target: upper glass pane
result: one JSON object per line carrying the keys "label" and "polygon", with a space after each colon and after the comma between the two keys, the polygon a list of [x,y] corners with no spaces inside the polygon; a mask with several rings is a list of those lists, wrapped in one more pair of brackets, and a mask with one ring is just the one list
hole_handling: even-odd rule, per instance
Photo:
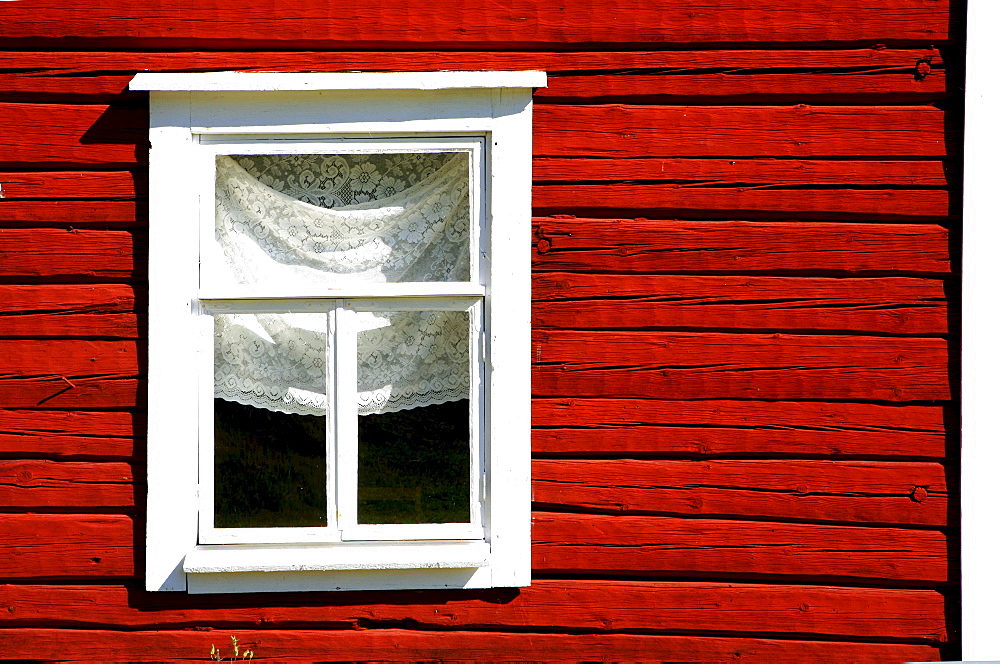
{"label": "upper glass pane", "polygon": [[376,283],[469,281],[471,272],[470,151],[463,151],[381,153],[224,155],[216,157],[215,222],[215,259],[222,285],[264,285],[294,288],[337,288]]}

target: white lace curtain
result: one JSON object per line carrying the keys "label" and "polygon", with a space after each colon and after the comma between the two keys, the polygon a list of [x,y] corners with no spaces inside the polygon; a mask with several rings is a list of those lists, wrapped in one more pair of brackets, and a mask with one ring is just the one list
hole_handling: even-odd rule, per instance
{"label": "white lace curtain", "polygon": [[[350,155],[255,155],[217,158],[216,215],[214,262],[225,266],[218,278],[233,284],[279,284],[294,288],[324,288],[383,282],[466,281],[469,277],[469,164],[466,152]],[[423,312],[356,313],[358,333],[358,405],[360,414],[389,412],[469,397],[469,320],[464,312]],[[325,373],[326,323],[324,314],[273,314],[257,315],[218,315],[215,319],[215,397],[280,412],[323,415],[326,407]]]}

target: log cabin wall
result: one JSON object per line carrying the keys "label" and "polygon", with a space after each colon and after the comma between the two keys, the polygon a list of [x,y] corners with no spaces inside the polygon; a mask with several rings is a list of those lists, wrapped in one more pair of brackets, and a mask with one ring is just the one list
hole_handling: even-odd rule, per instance
{"label": "log cabin wall", "polygon": [[[261,659],[645,659],[683,661],[891,661],[957,659],[957,264],[963,7],[960,0],[697,0],[475,3],[170,0],[154,4],[83,0],[17,0],[0,3],[0,557],[0,657],[26,659],[200,659],[235,635]],[[147,99],[124,89],[135,71],[542,69],[551,83],[536,94],[534,145],[534,576],[530,589],[197,596],[142,591],[143,524]]]}

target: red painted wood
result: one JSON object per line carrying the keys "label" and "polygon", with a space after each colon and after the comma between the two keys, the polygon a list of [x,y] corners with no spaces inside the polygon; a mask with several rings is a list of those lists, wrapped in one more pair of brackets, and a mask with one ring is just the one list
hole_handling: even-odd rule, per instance
{"label": "red painted wood", "polygon": [[0,408],[0,456],[49,457],[55,458],[80,456],[114,458],[130,458],[137,452],[136,438],[145,437],[146,424],[144,416],[135,412],[95,411],[20,410],[9,408]]}
{"label": "red painted wood", "polygon": [[[263,0],[209,0],[195,4],[166,4],[147,9],[100,0],[83,0],[69,8],[55,0],[27,0],[0,7],[0,38],[14,47],[39,48],[40,40],[55,39],[68,46],[95,44],[100,48],[255,48],[266,45],[273,49],[320,47],[326,49],[353,47],[465,46],[500,44],[503,48],[604,42],[612,44],[746,42],[796,42],[916,40],[938,44],[952,37],[953,22],[951,2],[930,0],[883,0],[876,12],[863,0],[787,5],[756,6],[737,0],[676,0],[668,5],[643,1],[611,0],[554,5],[533,0],[516,0],[500,5],[483,5],[456,0],[441,4],[376,0],[367,3],[333,7],[319,0],[305,0],[282,7]],[[273,29],[278,18],[282,29]]]}
{"label": "red painted wood", "polygon": [[724,97],[758,97],[767,100],[776,96],[782,99],[795,99],[799,103],[821,97],[840,99],[856,105],[866,95],[878,95],[901,100],[929,100],[945,97],[947,92],[944,70],[930,69],[936,75],[914,76],[915,64],[891,73],[878,66],[862,72],[814,71],[803,73],[776,73],[763,70],[754,75],[752,71],[735,70],[728,72],[688,70],[674,71],[665,76],[661,73],[599,74],[556,76],[550,78],[548,86],[537,91],[536,96],[540,101],[548,98],[569,99],[610,97],[617,98],[641,97],[645,98],[672,97],[682,104],[686,97],[695,96],[712,101]]}
{"label": "red painted wood", "polygon": [[627,181],[631,180],[670,181],[693,186],[700,185],[741,184],[749,186],[868,185],[882,185],[946,187],[952,170],[949,163],[935,160],[894,161],[820,160],[759,158],[737,159],[677,158],[578,158],[536,157],[533,162],[533,176],[537,182],[554,181]]}
{"label": "red painted wood", "polygon": [[948,537],[938,531],[688,518],[647,516],[534,513],[532,559],[535,570],[627,574],[649,573],[679,575],[700,574],[724,575],[735,574],[900,580],[941,583],[958,578],[949,561]]}
{"label": "red painted wood", "polygon": [[72,377],[71,384],[67,383],[62,374],[9,378],[0,376],[0,408],[39,408],[72,409],[109,408],[119,409],[145,405],[146,395],[145,380],[102,374]]}
{"label": "red painted wood", "polygon": [[112,508],[134,507],[137,503],[136,494],[142,487],[135,487],[132,468],[127,463],[96,463],[36,460],[18,460],[14,461],[0,461],[0,503],[5,511],[29,508]]}
{"label": "red painted wood", "polygon": [[948,332],[947,303],[943,281],[895,277],[881,278],[734,277],[719,276],[582,274],[565,272],[536,274],[532,281],[533,305],[532,324],[535,329],[600,329],[705,328],[800,331],[820,330],[935,335]]}
{"label": "red painted wood", "polygon": [[136,526],[132,517],[121,515],[4,514],[0,514],[0,576],[10,579],[45,578],[61,579],[84,578],[121,578],[134,576],[137,553],[133,542],[142,542],[141,537],[133,539]]}
{"label": "red painted wood", "polygon": [[[140,337],[140,323],[144,326],[145,316],[136,315],[136,293],[132,286],[114,284],[102,285],[47,285],[0,285],[0,337],[81,337],[136,338]],[[138,295],[144,300],[146,292],[142,291]]]}
{"label": "red painted wood", "polygon": [[938,338],[890,338],[832,335],[731,334],[709,333],[535,331],[532,352],[532,393],[537,396],[578,396],[582,397],[704,399],[748,398],[753,399],[858,399],[895,401],[951,399],[948,369],[948,342]]}
{"label": "red painted wood", "polygon": [[144,180],[147,176],[144,170],[134,175],[129,172],[103,171],[40,171],[38,172],[8,172],[0,174],[0,186],[5,200],[20,199],[115,198],[135,198],[137,178]]}
{"label": "red painted wood", "polygon": [[535,218],[533,266],[537,270],[587,272],[704,272],[791,271],[921,273],[946,274],[951,271],[948,230],[935,224],[859,224],[808,222],[791,223],[660,221],[615,219]]}
{"label": "red painted wood", "polygon": [[49,223],[65,224],[74,227],[118,228],[123,227],[144,226],[146,219],[146,203],[139,205],[134,201],[33,200],[0,200],[0,222]]}
{"label": "red painted wood", "polygon": [[889,405],[850,403],[632,399],[534,398],[532,404],[532,445],[534,453],[568,455],[627,455],[631,454],[702,455],[747,455],[762,457],[791,455],[891,457],[941,459],[947,454],[947,433],[955,431],[954,415],[941,406]]}
{"label": "red painted wood", "polygon": [[11,167],[22,164],[39,165],[69,163],[91,165],[115,165],[128,166],[146,161],[148,141],[148,111],[141,109],[122,109],[100,105],[73,105],[10,103],[0,103],[0,166]]}
{"label": "red painted wood", "polygon": [[[785,66],[809,70],[793,74],[765,62],[727,65],[727,52],[716,52],[718,60],[702,68],[651,52],[640,62],[638,53],[610,54],[599,60],[593,54],[509,53],[469,53],[443,52],[323,54],[275,54],[274,60],[290,64],[269,64],[257,54],[221,54],[211,59],[207,54],[185,54],[164,63],[161,54],[124,54],[109,66],[136,71],[153,68],[172,71],[213,63],[217,68],[256,67],[268,70],[370,70],[385,69],[418,71],[452,69],[539,69],[560,74],[549,77],[548,86],[535,91],[536,100],[637,99],[664,102],[737,100],[802,101],[832,100],[853,104],[868,100],[907,102],[931,101],[948,97],[947,73],[931,49],[918,51],[903,62],[898,56],[893,64],[871,60],[849,69],[851,56],[833,66],[816,63],[809,52],[789,59]],[[44,99],[64,101],[82,98],[98,102],[123,97],[140,98],[145,94],[128,92],[131,73],[106,73],[85,66],[95,59],[83,53],[77,62],[42,65],[53,58],[31,53],[19,59],[20,69],[33,65],[28,71],[0,74],[0,95],[7,101],[35,102]],[[927,75],[916,76],[916,65],[931,59]],[[577,69],[626,69],[626,73],[596,73]],[[0,53],[0,65],[6,60]]]}
{"label": "red painted wood", "polygon": [[5,358],[0,364],[0,407],[31,408],[51,408],[126,407],[135,405],[141,397],[136,377],[145,368],[139,352],[144,352],[145,344],[130,340],[100,341],[76,340],[0,340],[0,357]]}
{"label": "red painted wood", "polygon": [[536,214],[574,213],[596,217],[600,211],[620,212],[626,210],[645,215],[686,217],[720,213],[747,218],[779,218],[794,215],[800,218],[827,219],[835,218],[864,220],[876,218],[905,220],[909,218],[944,219],[952,213],[953,197],[947,190],[776,189],[747,187],[697,187],[672,184],[568,184],[535,186],[532,191],[532,203]]}
{"label": "red painted wood", "polygon": [[49,337],[72,338],[133,339],[144,336],[146,317],[133,314],[76,314],[72,315],[54,314],[25,314],[0,318],[0,338],[22,337],[41,338]]}
{"label": "red painted wood", "polygon": [[[889,157],[904,156],[945,157],[957,135],[945,125],[944,112],[934,107],[734,106],[711,107],[620,105],[586,106],[538,105],[534,118],[534,153],[539,156],[661,157],[791,157],[858,156]],[[45,164],[79,164],[125,166],[146,163],[147,111],[92,105],[0,103],[0,166],[14,168]]]}
{"label": "red painted wood", "polygon": [[128,280],[142,276],[145,271],[145,260],[134,260],[145,251],[146,239],[144,234],[121,231],[100,231],[69,229],[0,229],[0,275],[21,277],[60,276],[88,277],[109,280]]}
{"label": "red painted wood", "polygon": [[237,637],[241,647],[250,647],[255,653],[254,660],[400,660],[493,661],[500,659],[531,661],[551,659],[572,660],[666,660],[680,662],[732,661],[772,663],[780,660],[816,664],[838,661],[900,663],[910,661],[940,661],[941,653],[937,646],[924,644],[864,643],[750,638],[619,634],[599,635],[578,634],[415,631],[395,628],[368,630],[341,630],[173,631],[144,631],[134,632],[43,629],[0,630],[0,648],[11,658],[71,661],[103,661],[112,653],[114,659],[134,661],[162,661],[205,660],[211,647],[229,647],[231,635]]}
{"label": "red painted wood", "polygon": [[608,631],[613,630],[752,632],[760,635],[805,634],[832,637],[866,637],[947,642],[944,597],[936,590],[891,589],[718,583],[533,579],[532,586],[516,590],[421,591],[414,602],[413,592],[265,595],[189,596],[173,593],[146,593],[121,585],[0,585],[0,605],[9,608],[0,614],[2,627],[56,627],[95,628],[111,626],[146,629],[169,629],[197,627],[209,623],[218,630],[252,628],[263,624],[273,629],[319,627],[328,629],[359,628],[380,621],[410,625],[414,628],[497,630],[511,627]]}
{"label": "red painted wood", "polygon": [[954,127],[946,124],[944,111],[928,106],[920,107],[754,106],[648,106],[611,104],[590,106],[564,105],[538,105],[534,111],[534,154],[538,156],[663,157],[776,157],[865,156],[882,157],[909,156],[942,157],[947,155],[957,139]]}
{"label": "red painted wood", "polygon": [[948,480],[941,464],[860,461],[730,460],[701,461],[540,459],[532,463],[533,501],[550,509],[573,509],[581,507],[624,513],[663,513],[720,517],[761,517],[855,523],[948,526]]}

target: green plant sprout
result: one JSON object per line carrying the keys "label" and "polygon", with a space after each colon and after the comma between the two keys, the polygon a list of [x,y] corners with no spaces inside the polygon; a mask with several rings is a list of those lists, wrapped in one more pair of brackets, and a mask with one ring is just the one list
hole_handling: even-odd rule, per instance
{"label": "green plant sprout", "polygon": [[225,661],[235,662],[239,660],[252,660],[254,656],[254,652],[245,647],[241,655],[238,638],[232,635],[231,637],[233,652],[231,659],[225,660],[221,650],[216,648],[213,643],[210,653],[211,658],[215,661]]}

